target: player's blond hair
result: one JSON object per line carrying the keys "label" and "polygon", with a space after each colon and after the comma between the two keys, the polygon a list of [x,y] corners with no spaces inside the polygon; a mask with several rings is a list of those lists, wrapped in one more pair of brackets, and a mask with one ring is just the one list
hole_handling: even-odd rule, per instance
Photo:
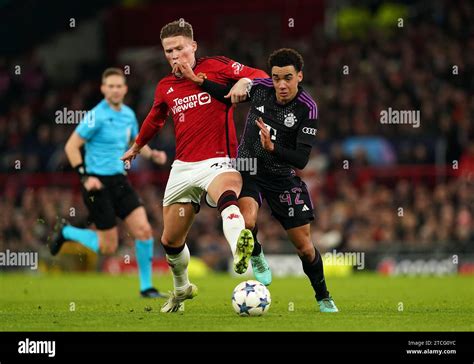
{"label": "player's blond hair", "polygon": [[181,19],[172,22],[165,25],[161,30],[160,35],[160,39],[162,40],[169,37],[180,36],[184,36],[189,38],[193,41],[193,30],[192,25],[181,18]]}

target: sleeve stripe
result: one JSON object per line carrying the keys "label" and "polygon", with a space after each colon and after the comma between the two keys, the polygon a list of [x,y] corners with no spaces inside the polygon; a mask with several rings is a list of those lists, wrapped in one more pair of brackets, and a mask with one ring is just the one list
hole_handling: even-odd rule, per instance
{"label": "sleeve stripe", "polygon": [[273,83],[271,79],[267,78],[256,78],[252,80],[252,84],[258,84],[263,85],[269,87],[273,87]]}
{"label": "sleeve stripe", "polygon": [[229,63],[227,62],[226,62],[220,59],[214,57],[210,57],[206,59],[218,61],[226,65]]}
{"label": "sleeve stripe", "polygon": [[309,113],[309,119],[317,119],[318,114],[318,110],[317,105],[311,97],[304,91],[299,95],[298,99],[308,106],[310,110]]}
{"label": "sleeve stripe", "polygon": [[310,106],[310,118],[315,119],[317,119],[318,115],[318,108],[316,103],[309,94],[305,91],[303,91],[302,94],[303,97],[309,102]]}
{"label": "sleeve stripe", "polygon": [[229,64],[231,60],[223,56],[210,56],[208,57],[204,57],[201,59],[206,60],[215,60],[221,62],[225,64]]}
{"label": "sleeve stripe", "polygon": [[226,63],[226,64],[230,63],[230,59],[224,56],[217,56],[212,58],[218,59]]}

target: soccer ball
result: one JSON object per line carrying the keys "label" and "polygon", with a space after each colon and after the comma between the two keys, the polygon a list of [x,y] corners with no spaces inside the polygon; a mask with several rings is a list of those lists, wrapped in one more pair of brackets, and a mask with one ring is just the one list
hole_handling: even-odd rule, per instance
{"label": "soccer ball", "polygon": [[236,313],[241,316],[260,316],[266,313],[269,309],[271,302],[271,296],[269,290],[260,282],[253,280],[248,280],[243,282],[242,282],[235,287],[232,297],[232,305]]}

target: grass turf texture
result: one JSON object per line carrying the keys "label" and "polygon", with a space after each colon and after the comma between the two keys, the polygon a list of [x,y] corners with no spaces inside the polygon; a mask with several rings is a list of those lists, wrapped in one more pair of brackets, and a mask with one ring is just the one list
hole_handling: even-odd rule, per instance
{"label": "grass turf texture", "polygon": [[[184,313],[164,314],[158,311],[164,299],[144,299],[138,297],[137,276],[112,276],[100,274],[26,275],[1,273],[0,278],[0,331],[474,331],[474,286],[471,278],[454,276],[441,278],[429,277],[385,277],[369,274],[360,274],[344,278],[328,278],[329,289],[340,311],[336,314],[323,314],[318,311],[309,282],[303,278],[276,278],[270,287],[272,302],[269,312],[264,317],[239,317],[233,311],[230,300],[233,289],[242,279],[234,278],[227,275],[212,275],[191,280],[199,286],[199,295],[193,301],[186,301]],[[164,291],[170,289],[172,284],[171,275],[153,278],[159,288]]]}

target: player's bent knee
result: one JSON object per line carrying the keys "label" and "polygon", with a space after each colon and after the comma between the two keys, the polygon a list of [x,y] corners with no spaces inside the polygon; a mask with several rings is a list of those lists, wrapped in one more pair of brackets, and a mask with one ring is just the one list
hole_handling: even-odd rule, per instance
{"label": "player's bent knee", "polygon": [[226,184],[231,184],[242,185],[242,178],[240,173],[234,172],[226,172],[226,173],[221,174],[222,178]]}
{"label": "player's bent knee", "polygon": [[248,229],[252,230],[254,229],[256,224],[256,220],[252,214],[241,210],[245,223],[245,228]]}
{"label": "player's bent knee", "polygon": [[[231,179],[228,184],[227,183],[225,187],[227,190],[231,190],[233,191],[238,195],[239,195],[242,189],[242,181],[241,179]],[[238,177],[240,178],[240,176]]]}
{"label": "player's bent knee", "polygon": [[142,224],[138,226],[137,226],[134,232],[134,238],[138,240],[147,240],[151,238],[152,236],[152,230],[150,225],[148,224]]}
{"label": "player's bent knee", "polygon": [[240,173],[232,172],[225,172],[216,177],[211,184],[208,189],[208,193],[214,198],[214,197],[218,199],[225,191],[232,190],[238,195],[240,194],[242,187],[242,178]]}
{"label": "player's bent knee", "polygon": [[164,247],[168,247],[175,248],[179,247],[183,245],[183,241],[182,241],[171,239],[164,235],[162,235],[161,240],[161,242]]}
{"label": "player's bent knee", "polygon": [[245,222],[245,225],[246,229],[254,229],[254,228],[256,224],[257,211],[255,210],[251,207],[241,206],[243,205],[239,204],[239,207]]}

